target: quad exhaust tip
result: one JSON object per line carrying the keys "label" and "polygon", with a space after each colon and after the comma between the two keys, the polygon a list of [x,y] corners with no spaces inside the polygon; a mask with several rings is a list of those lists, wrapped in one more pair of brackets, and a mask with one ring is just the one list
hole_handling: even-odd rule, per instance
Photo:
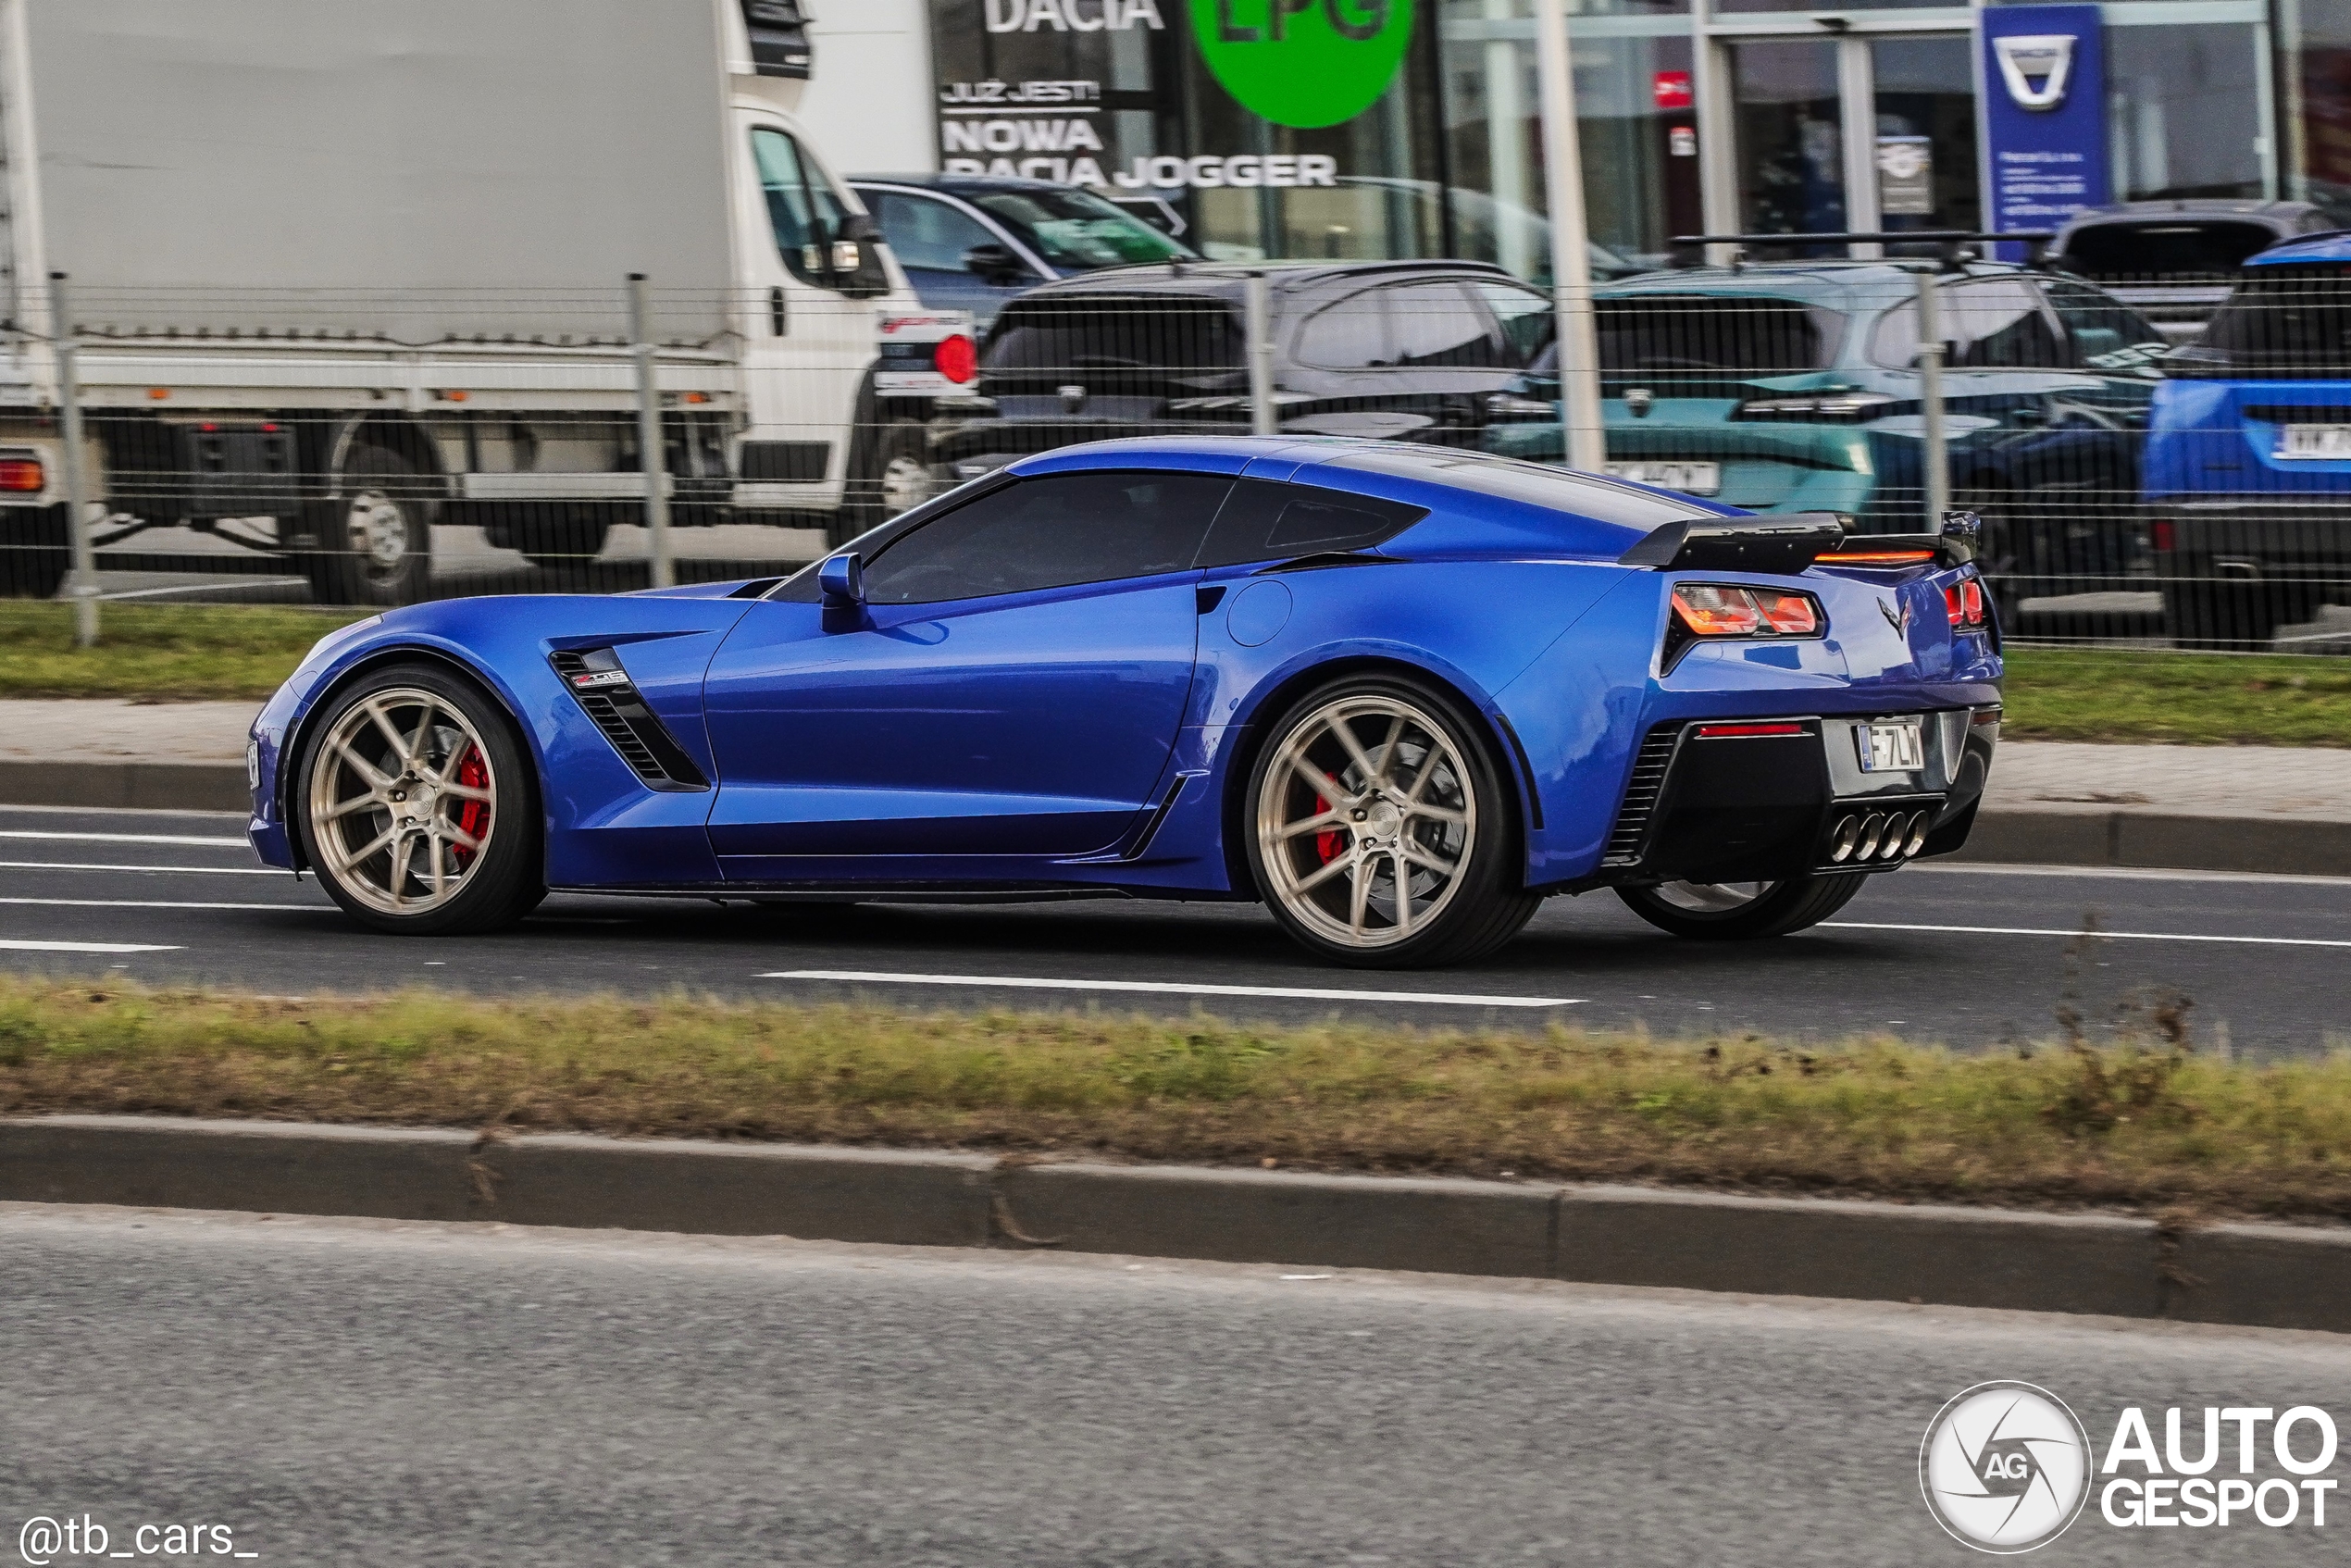
{"label": "quad exhaust tip", "polygon": [[1850,813],[1839,820],[1832,835],[1830,862],[1836,865],[1895,861],[1916,855],[1922,850],[1931,828],[1932,811],[1921,810],[1912,813]]}

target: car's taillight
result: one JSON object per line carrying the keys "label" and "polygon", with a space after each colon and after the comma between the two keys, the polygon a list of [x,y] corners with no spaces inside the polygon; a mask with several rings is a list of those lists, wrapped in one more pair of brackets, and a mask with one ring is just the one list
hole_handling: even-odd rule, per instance
{"label": "car's taillight", "polygon": [[1985,623],[1984,601],[1980,579],[1971,577],[1944,589],[1949,624],[1955,628],[1969,630],[1980,629]]}
{"label": "car's taillight", "polygon": [[2167,554],[2173,551],[2175,542],[2175,532],[2172,519],[2155,519],[2150,526],[2150,541],[2152,549],[2157,553]]}
{"label": "car's taillight", "polygon": [[1672,599],[1674,615],[1681,628],[1689,636],[1698,638],[1733,638],[1815,635],[1822,626],[1818,604],[1809,594],[1733,585],[1682,584],[1673,589]]}
{"label": "car's taillight", "polygon": [[44,488],[45,474],[43,463],[37,458],[0,458],[0,492],[37,492]]}
{"label": "car's taillight", "polygon": [[934,367],[950,382],[959,385],[968,384],[975,379],[977,367],[977,357],[975,345],[969,337],[958,334],[941,340],[934,349]]}

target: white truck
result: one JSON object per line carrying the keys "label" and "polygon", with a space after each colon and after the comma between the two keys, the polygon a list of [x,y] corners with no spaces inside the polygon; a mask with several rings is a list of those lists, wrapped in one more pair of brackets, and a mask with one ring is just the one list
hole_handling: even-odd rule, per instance
{"label": "white truck", "polygon": [[298,562],[322,601],[393,604],[426,591],[435,524],[480,527],[491,543],[540,560],[593,555],[613,523],[638,519],[645,500],[626,280],[646,275],[672,523],[771,522],[847,535],[920,498],[929,479],[921,430],[930,397],[972,374],[967,325],[923,307],[859,204],[832,175],[793,113],[811,67],[801,0],[0,0],[0,591],[54,593],[68,545],[53,275],[65,274],[84,420],[88,512],[114,530],[172,525],[214,531]]}

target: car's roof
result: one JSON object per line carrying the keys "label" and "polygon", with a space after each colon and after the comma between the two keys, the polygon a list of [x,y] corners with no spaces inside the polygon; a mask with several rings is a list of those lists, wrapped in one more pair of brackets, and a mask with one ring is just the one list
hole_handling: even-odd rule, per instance
{"label": "car's roof", "polygon": [[[1636,298],[1644,295],[1760,295],[1797,300],[1841,310],[1855,310],[1909,298],[1915,292],[1919,268],[1887,261],[1829,259],[1742,265],[1737,268],[1688,268],[1648,273],[1595,287],[1597,299]],[[1970,262],[1961,268],[1970,277],[2021,275],[2027,269],[2006,263]]]}
{"label": "car's roof", "polygon": [[2279,244],[2248,258],[2245,264],[2248,268],[2293,264],[2351,261],[2351,230],[2338,230],[2299,238]]}
{"label": "car's roof", "polygon": [[1072,187],[1051,181],[1006,176],[977,176],[966,174],[913,173],[905,174],[864,174],[849,176],[846,181],[853,187],[873,185],[914,187],[939,191],[953,194],[976,195],[1001,193],[1047,192],[1068,192]]}
{"label": "car's roof", "polygon": [[2297,201],[2236,198],[2183,198],[2121,203],[2084,210],[2064,224],[2061,236],[2086,228],[2173,218],[2219,218],[2261,220],[2283,232],[2317,208],[2312,204]]}
{"label": "car's roof", "polygon": [[1295,294],[1337,284],[1384,277],[1474,276],[1509,279],[1511,275],[1493,264],[1448,260],[1369,261],[1356,262],[1275,261],[1246,263],[1188,260],[1172,263],[1148,263],[1097,270],[1048,282],[1024,292],[1019,303],[1072,295],[1158,292],[1238,297],[1251,274],[1264,273],[1275,294]]}

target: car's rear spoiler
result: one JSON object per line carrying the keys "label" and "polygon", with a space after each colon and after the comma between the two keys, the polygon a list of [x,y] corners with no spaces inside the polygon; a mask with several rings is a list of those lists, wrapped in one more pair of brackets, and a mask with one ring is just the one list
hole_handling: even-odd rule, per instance
{"label": "car's rear spoiler", "polygon": [[1666,524],[1648,535],[1619,557],[1620,564],[1665,570],[1709,569],[1793,575],[1814,564],[1896,569],[1933,565],[1948,567],[1972,561],[1982,522],[1972,512],[1947,511],[1942,533],[1847,535],[1850,516],[1830,512],[1794,513],[1767,517],[1683,520]]}

